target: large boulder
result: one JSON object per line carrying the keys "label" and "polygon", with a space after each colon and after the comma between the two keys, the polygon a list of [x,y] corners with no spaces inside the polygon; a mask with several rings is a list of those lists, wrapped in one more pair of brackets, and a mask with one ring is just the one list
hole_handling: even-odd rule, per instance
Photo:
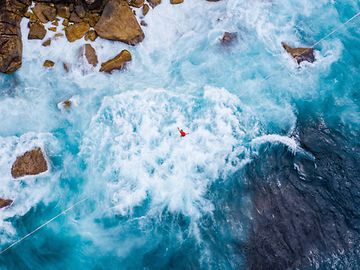
{"label": "large boulder", "polygon": [[122,50],[118,55],[102,64],[101,67],[100,71],[103,72],[111,73],[114,70],[122,70],[126,65],[128,61],[129,63],[132,59],[131,53],[129,51],[125,50]]}
{"label": "large boulder", "polygon": [[17,178],[22,177],[28,175],[36,175],[41,173],[47,171],[48,168],[46,160],[42,151],[41,148],[34,148],[33,150],[25,152],[23,155],[17,157],[16,160],[12,166],[11,171],[12,177]]}
{"label": "large boulder", "polygon": [[304,61],[308,61],[308,62],[312,63],[315,61],[314,50],[313,48],[292,47],[291,47],[287,44],[283,42],[282,41],[282,45],[286,52],[290,54],[297,62],[299,64]]}
{"label": "large boulder", "polygon": [[45,36],[46,34],[46,30],[43,24],[36,22],[32,23],[29,23],[29,26],[30,30],[28,35],[28,39],[38,39],[42,40]]}
{"label": "large boulder", "polygon": [[33,10],[33,12],[40,21],[40,22],[45,23],[49,21],[52,21],[56,19],[57,10],[53,4],[37,3],[36,4],[32,10]]}
{"label": "large boulder", "polygon": [[134,45],[140,42],[144,39],[144,34],[134,14],[129,6],[128,2],[123,0],[110,0],[106,5],[100,18],[94,28],[99,36],[106,39],[113,40],[121,41],[130,45]]}
{"label": "large boulder", "polygon": [[69,42],[73,42],[77,40],[82,38],[88,32],[90,28],[89,24],[85,22],[79,22],[81,23],[76,23],[65,28],[65,33],[67,38]]}
{"label": "large boulder", "polygon": [[12,73],[21,67],[22,61],[22,44],[20,26],[20,22],[22,17],[26,12],[30,3],[30,0],[0,0],[0,72],[5,73]]}

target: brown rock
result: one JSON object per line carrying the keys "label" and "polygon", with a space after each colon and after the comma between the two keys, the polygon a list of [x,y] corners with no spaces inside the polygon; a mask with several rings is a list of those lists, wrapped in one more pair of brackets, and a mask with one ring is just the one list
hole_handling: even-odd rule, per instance
{"label": "brown rock", "polygon": [[3,208],[9,206],[13,203],[13,201],[9,199],[4,199],[0,198],[0,208]]}
{"label": "brown rock", "polygon": [[74,10],[73,13],[72,11],[69,19],[70,22],[78,23],[83,21],[76,13]]}
{"label": "brown rock", "polygon": [[130,6],[132,6],[138,8],[142,7],[144,3],[144,0],[131,0],[130,2]]}
{"label": "brown rock", "polygon": [[24,14],[25,19],[26,18],[29,18],[30,20],[30,18],[33,13],[28,11]]}
{"label": "brown rock", "polygon": [[69,24],[69,20],[68,19],[64,19],[62,23],[63,26],[68,26]]}
{"label": "brown rock", "polygon": [[59,25],[58,20],[56,20],[52,22],[53,27],[54,26],[58,26]]}
{"label": "brown rock", "polygon": [[54,32],[58,31],[57,30],[57,28],[55,27],[49,27],[48,30]]}
{"label": "brown rock", "polygon": [[184,0],[170,0],[170,3],[173,4],[180,4],[184,2]]}
{"label": "brown rock", "polygon": [[100,15],[97,13],[87,13],[83,20],[86,22],[88,22],[91,27],[94,27],[99,20],[100,19]]}
{"label": "brown rock", "polygon": [[76,13],[81,19],[85,17],[86,13],[86,12],[83,6],[81,5],[76,5],[74,9]]}
{"label": "brown rock", "polygon": [[94,28],[99,36],[106,39],[122,41],[122,42],[133,45],[140,42],[144,39],[144,34],[136,18],[130,8],[127,2],[123,0],[110,0],[106,5],[100,19]]}
{"label": "brown rock", "polygon": [[226,45],[225,46],[232,44],[237,38],[237,33],[225,32],[223,36],[220,41],[222,45]]}
{"label": "brown rock", "polygon": [[28,175],[36,175],[41,173],[47,171],[48,168],[47,163],[43,154],[42,150],[39,148],[34,148],[33,150],[25,152],[22,156],[18,156],[11,169],[11,173],[14,178],[17,178]]}
{"label": "brown rock", "polygon": [[91,30],[87,32],[85,36],[85,40],[87,41],[91,40],[89,41],[95,41],[97,37],[97,35],[95,31],[93,30]]}
{"label": "brown rock", "polygon": [[46,22],[55,20],[56,18],[56,8],[53,6],[49,4],[41,3],[36,3],[36,4],[32,10],[33,10],[33,12],[42,23],[46,23]]}
{"label": "brown rock", "polygon": [[51,45],[51,39],[48,39],[42,43],[42,46],[46,47]]}
{"label": "brown rock", "polygon": [[21,34],[20,34],[16,36],[0,36],[0,72],[9,74],[14,72],[21,67],[22,63],[22,43],[21,38],[19,38]]}
{"label": "brown rock", "polygon": [[69,42],[73,42],[77,40],[82,38],[89,30],[89,24],[85,22],[82,22],[67,26],[65,29],[65,33],[67,38]]}
{"label": "brown rock", "polygon": [[55,64],[53,61],[49,60],[45,60],[43,64],[43,67],[48,68],[52,68]]}
{"label": "brown rock", "polygon": [[89,44],[85,44],[81,49],[81,54],[85,56],[89,64],[94,66],[95,67],[98,63],[98,61],[95,49]]}
{"label": "brown rock", "polygon": [[129,51],[125,50],[122,50],[118,55],[102,64],[101,67],[100,71],[103,72],[111,73],[114,70],[121,70],[125,67],[126,63],[131,61],[132,59],[132,57]]}
{"label": "brown rock", "polygon": [[65,109],[69,109],[70,108],[72,104],[71,100],[66,100],[62,102],[63,106]]}
{"label": "brown rock", "polygon": [[144,4],[143,6],[142,13],[144,17],[149,11],[149,9],[150,9],[148,4]]}
{"label": "brown rock", "polygon": [[148,0],[148,2],[152,8],[153,8],[161,3],[161,0]]}
{"label": "brown rock", "polygon": [[282,41],[282,46],[297,62],[299,64],[304,61],[308,61],[308,62],[312,63],[315,61],[314,50],[313,48],[295,48],[291,47],[285,43],[283,42]]}
{"label": "brown rock", "polygon": [[12,73],[21,67],[22,61],[22,44],[20,26],[20,22],[22,17],[27,11],[29,5],[31,0],[0,0],[0,72],[5,73]]}
{"label": "brown rock", "polygon": [[42,24],[40,23],[35,22],[33,23],[29,23],[29,26],[30,30],[28,35],[28,39],[32,40],[33,39],[38,39],[42,40],[45,36],[46,34],[46,30]]}
{"label": "brown rock", "polygon": [[69,19],[70,17],[70,7],[69,5],[59,4],[57,5],[56,6],[57,14],[58,16],[63,18],[65,19]]}
{"label": "brown rock", "polygon": [[57,39],[64,36],[64,34],[62,33],[57,33],[54,35],[54,39]]}

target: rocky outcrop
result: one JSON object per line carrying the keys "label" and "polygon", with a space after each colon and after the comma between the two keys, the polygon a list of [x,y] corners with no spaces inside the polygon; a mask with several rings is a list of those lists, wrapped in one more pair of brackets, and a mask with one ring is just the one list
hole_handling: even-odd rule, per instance
{"label": "rocky outcrop", "polygon": [[302,63],[300,62],[306,61],[312,63],[315,61],[314,50],[313,48],[306,48],[296,47],[298,48],[291,47],[285,43],[283,42],[282,41],[282,45],[285,50],[295,59],[298,64]]}
{"label": "rocky outcrop", "polygon": [[0,72],[5,73],[12,73],[21,67],[22,61],[22,44],[20,26],[20,22],[22,17],[26,12],[30,2],[29,0],[0,0]]}
{"label": "rocky outcrop", "polygon": [[46,34],[46,30],[42,23],[35,22],[31,23],[30,21],[29,26],[30,31],[29,29],[28,39],[38,39],[42,40],[45,36]]}
{"label": "rocky outcrop", "polygon": [[126,63],[130,62],[132,59],[132,57],[129,51],[125,50],[123,50],[115,57],[102,64],[101,67],[100,71],[103,72],[111,73],[114,70],[121,70],[125,67]]}
{"label": "rocky outcrop", "polygon": [[69,42],[73,42],[77,40],[82,38],[88,32],[90,28],[89,24],[85,22],[79,22],[81,23],[76,23],[65,28],[65,33],[67,38]]}
{"label": "rocky outcrop", "polygon": [[34,14],[39,20],[42,23],[46,23],[50,21],[52,21],[56,19],[56,9],[54,5],[53,4],[37,3],[36,4],[32,10]]}
{"label": "rocky outcrop", "polygon": [[121,41],[130,45],[134,45],[140,42],[144,39],[144,34],[138,22],[127,1],[123,0],[109,0],[104,9],[100,19],[94,28],[97,34],[101,37],[106,39],[113,40]]}
{"label": "rocky outcrop", "polygon": [[89,44],[86,44],[81,48],[80,53],[81,51],[81,55],[85,56],[86,59],[89,64],[95,67],[98,63],[98,60],[95,49]]}
{"label": "rocky outcrop", "polygon": [[4,199],[0,198],[0,208],[3,208],[9,206],[13,203],[13,201],[9,199]]}
{"label": "rocky outcrop", "polygon": [[17,178],[29,175],[36,175],[41,173],[47,171],[48,168],[46,160],[42,151],[41,148],[34,148],[33,150],[25,152],[23,155],[17,157],[16,160],[12,166],[11,171],[12,177]]}

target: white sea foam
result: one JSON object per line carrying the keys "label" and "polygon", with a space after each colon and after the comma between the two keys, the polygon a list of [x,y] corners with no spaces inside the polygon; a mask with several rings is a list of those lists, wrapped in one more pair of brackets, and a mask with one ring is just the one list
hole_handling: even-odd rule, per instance
{"label": "white sea foam", "polygon": [[7,238],[11,236],[15,233],[10,222],[4,220],[15,216],[21,216],[25,214],[40,201],[48,202],[52,200],[52,195],[51,188],[56,177],[51,174],[51,164],[48,159],[49,171],[36,176],[29,176],[17,179],[13,179],[11,172],[12,165],[15,161],[17,156],[19,156],[35,147],[40,147],[48,154],[53,155],[59,150],[55,138],[50,134],[43,133],[44,134],[27,133],[19,137],[15,136],[7,137],[0,137],[0,179],[1,183],[0,190],[0,198],[9,199],[14,201],[10,208],[0,209],[0,225],[2,229],[0,232],[1,243],[10,240]]}
{"label": "white sea foam", "polygon": [[280,143],[285,145],[294,153],[295,153],[300,149],[301,149],[295,139],[286,136],[282,136],[277,134],[267,134],[269,135],[265,135],[254,138],[251,142],[254,145],[260,145],[266,143]]}
{"label": "white sea foam", "polygon": [[[151,197],[152,210],[157,212],[166,209],[172,212],[178,212],[197,218],[201,213],[211,211],[212,205],[205,197],[208,186],[217,179],[237,170],[248,161],[249,153],[245,146],[246,142],[258,132],[257,123],[244,110],[238,98],[225,90],[207,87],[201,97],[182,95],[176,95],[164,90],[148,90],[144,92],[126,92],[119,95],[105,98],[99,111],[92,121],[82,146],[82,152],[87,161],[89,182],[93,189],[99,191],[105,186],[108,198],[120,213],[125,213]],[[177,130],[177,125],[191,134],[181,139]]]}

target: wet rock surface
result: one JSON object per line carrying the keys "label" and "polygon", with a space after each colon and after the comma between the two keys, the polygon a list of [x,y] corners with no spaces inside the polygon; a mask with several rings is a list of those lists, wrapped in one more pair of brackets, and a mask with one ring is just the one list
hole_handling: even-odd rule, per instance
{"label": "wet rock surface", "polygon": [[[253,194],[253,208],[250,235],[245,250],[249,269],[315,269],[317,264],[326,268],[323,269],[358,269],[360,266],[354,262],[346,264],[353,255],[359,253],[357,247],[359,243],[360,221],[360,210],[358,206],[360,202],[360,146],[355,138],[346,138],[340,133],[327,127],[323,122],[307,119],[300,123],[298,136],[303,148],[314,156],[315,160],[300,154],[293,155],[285,146],[276,145],[263,149],[259,158],[248,166],[246,175]],[[336,258],[348,256],[348,259],[337,260]]]}
{"label": "wet rock surface", "polygon": [[89,31],[90,27],[88,23],[84,22],[79,22],[81,23],[76,23],[65,28],[65,33],[67,38],[69,42],[73,42],[84,37],[87,32]]}
{"label": "wet rock surface", "polygon": [[36,175],[41,173],[47,171],[48,167],[43,153],[41,149],[42,148],[34,148],[33,150],[25,152],[23,155],[17,157],[16,160],[12,166],[11,171],[12,177],[17,178],[29,175]]}
{"label": "wet rock surface", "polygon": [[12,200],[8,199],[4,199],[0,198],[0,209],[3,208],[4,208],[11,205],[13,202]]}
{"label": "wet rock surface", "polygon": [[113,40],[121,41],[128,44],[134,45],[140,42],[144,39],[144,34],[134,14],[130,8],[127,1],[121,0],[110,0],[106,5],[100,19],[94,28],[97,34],[101,37],[106,39]]}
{"label": "wet rock surface", "polygon": [[103,72],[110,73],[115,70],[123,70],[126,65],[126,64],[132,60],[132,57],[129,51],[125,50],[122,50],[118,55],[102,64],[101,67],[100,71]]}
{"label": "wet rock surface", "polygon": [[282,45],[286,52],[290,54],[296,61],[299,64],[304,61],[306,61],[312,63],[315,61],[314,50],[313,48],[303,48],[299,47],[295,48],[296,47],[291,47],[285,43],[283,41]]}
{"label": "wet rock surface", "polygon": [[89,64],[95,67],[98,63],[98,60],[96,52],[94,48],[89,44],[85,44],[80,50],[81,55],[84,56]]}
{"label": "wet rock surface", "polygon": [[31,1],[25,0],[0,0],[0,67],[0,72],[7,73],[12,73],[21,67],[22,63],[22,44],[20,27],[20,23],[22,16],[24,16]]}

